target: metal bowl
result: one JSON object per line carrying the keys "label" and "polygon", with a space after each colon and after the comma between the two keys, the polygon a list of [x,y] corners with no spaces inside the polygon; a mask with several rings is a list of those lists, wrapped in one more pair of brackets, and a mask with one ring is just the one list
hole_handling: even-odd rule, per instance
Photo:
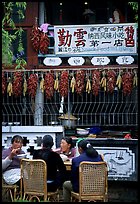
{"label": "metal bowl", "polygon": [[62,125],[66,128],[75,128],[77,123],[77,119],[78,120],[81,118],[77,118],[71,114],[65,113],[67,114],[62,115],[58,117],[61,121]]}

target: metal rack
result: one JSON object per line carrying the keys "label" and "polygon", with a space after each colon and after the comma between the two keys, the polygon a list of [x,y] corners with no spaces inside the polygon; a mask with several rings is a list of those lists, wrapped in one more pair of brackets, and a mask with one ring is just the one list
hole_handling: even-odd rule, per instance
{"label": "metal rack", "polygon": [[[70,111],[75,117],[80,118],[77,122],[77,127],[90,127],[94,126],[111,127],[118,127],[123,128],[124,126],[129,128],[131,127],[138,128],[138,91],[137,87],[134,87],[130,95],[124,96],[122,90],[115,90],[112,94],[108,93],[101,89],[99,92],[98,96],[94,96],[91,91],[88,95],[85,89],[81,96],[76,93],[72,93],[69,89],[69,97],[65,98],[62,105],[62,98],[59,92],[55,91],[53,96],[51,100],[46,99],[45,95],[43,96],[44,100],[43,107],[43,125],[52,125],[51,121],[54,121],[61,125],[61,121],[58,118],[62,113],[60,113],[60,107],[63,105],[63,113]],[[8,94],[4,94],[2,101],[2,120],[4,123],[15,122],[19,122],[21,126],[29,126],[34,125],[34,114],[35,100],[31,99],[31,98],[27,93],[25,97],[23,95],[19,97],[15,98],[14,96],[8,96]],[[12,72],[5,72],[6,78],[11,77],[12,79]],[[32,72],[33,71],[25,71],[26,77],[27,79]],[[73,69],[68,69],[69,74],[77,72]],[[44,72],[35,70],[38,75],[41,73],[45,74],[45,69]],[[91,69],[84,69],[91,75]],[[57,70],[53,69],[54,73],[59,71],[61,73],[61,69]],[[120,70],[116,69],[116,73]]]}

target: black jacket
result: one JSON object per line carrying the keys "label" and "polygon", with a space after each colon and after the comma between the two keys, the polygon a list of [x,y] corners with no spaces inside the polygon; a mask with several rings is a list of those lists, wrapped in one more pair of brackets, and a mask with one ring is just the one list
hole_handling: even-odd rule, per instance
{"label": "black jacket", "polygon": [[51,180],[54,182],[47,184],[48,187],[48,191],[55,191],[58,187],[62,186],[63,183],[66,179],[66,168],[63,162],[63,161],[58,153],[54,152],[50,149],[38,149],[40,150],[35,150],[33,155],[33,159],[42,159],[46,162],[47,166],[47,180]]}

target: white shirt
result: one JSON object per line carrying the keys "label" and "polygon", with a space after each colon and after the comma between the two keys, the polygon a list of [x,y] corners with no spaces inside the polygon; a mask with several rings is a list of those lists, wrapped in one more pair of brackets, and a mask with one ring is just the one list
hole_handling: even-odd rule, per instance
{"label": "white shirt", "polygon": [[12,161],[12,160],[9,159],[9,157],[4,158],[6,159],[2,159],[2,169],[3,171],[9,166]]}
{"label": "white shirt", "polygon": [[7,171],[6,171],[3,173],[3,177],[6,183],[9,184],[14,184],[18,181],[20,180],[21,176],[21,172],[20,168],[16,168],[18,169],[11,169]]}
{"label": "white shirt", "polygon": [[[20,168],[14,168],[16,169],[11,169],[4,172],[3,174],[3,178],[7,184],[14,184],[18,181],[20,180],[21,176],[21,172]],[[9,166],[12,161],[13,160],[11,160],[7,157],[4,159],[2,159],[2,170],[4,170]]]}

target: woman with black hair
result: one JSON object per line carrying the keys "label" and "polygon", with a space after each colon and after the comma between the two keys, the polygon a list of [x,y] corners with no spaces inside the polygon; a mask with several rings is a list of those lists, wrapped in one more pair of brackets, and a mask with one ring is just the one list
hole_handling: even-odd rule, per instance
{"label": "woman with black hair", "polygon": [[18,157],[20,154],[24,154],[25,156],[25,152],[22,149],[23,143],[23,139],[20,135],[16,135],[12,137],[11,142],[11,146],[8,148],[3,150],[2,153],[2,172],[4,181],[8,184],[15,184],[19,185],[21,176],[20,175],[20,158]]}
{"label": "woman with black hair", "polygon": [[64,164],[62,159],[59,154],[58,154],[52,150],[52,146],[54,145],[53,139],[51,135],[45,135],[42,140],[42,148],[40,149],[34,150],[33,157],[33,159],[42,159],[46,162],[47,166],[47,185],[48,191],[56,191],[60,186],[61,188],[63,183],[66,179],[66,168]]}
{"label": "woman with black hair", "polygon": [[75,192],[79,192],[79,164],[83,161],[98,162],[103,161],[103,160],[101,156],[93,147],[88,140],[84,140],[84,139],[78,142],[78,150],[80,155],[72,159],[71,176],[71,177],[70,181],[65,181],[63,185],[63,194],[64,202],[70,202],[71,198],[71,191],[73,190]]}
{"label": "woman with black hair", "polygon": [[[61,140],[60,146],[61,147],[55,150],[54,151],[58,153],[59,153],[62,158],[63,159],[65,160],[70,159],[76,156],[76,148],[75,148],[71,137],[63,137]],[[65,157],[62,156],[64,155]]]}

